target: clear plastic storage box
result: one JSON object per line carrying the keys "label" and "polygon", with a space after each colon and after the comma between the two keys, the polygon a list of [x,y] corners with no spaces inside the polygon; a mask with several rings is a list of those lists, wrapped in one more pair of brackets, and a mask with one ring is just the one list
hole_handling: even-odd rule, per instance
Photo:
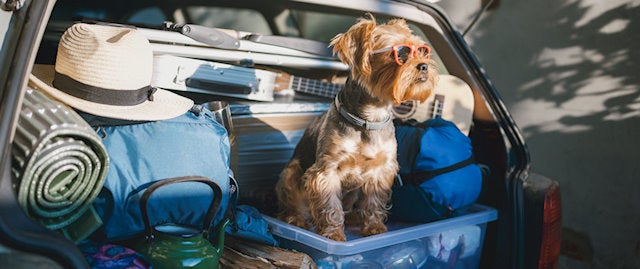
{"label": "clear plastic storage box", "polygon": [[475,204],[458,216],[425,224],[387,222],[388,232],[368,237],[361,237],[358,233],[358,228],[347,227],[347,242],[334,241],[318,235],[310,231],[285,223],[269,216],[265,216],[273,234],[279,241],[280,247],[296,250],[310,255],[320,268],[334,268],[338,269],[365,268],[369,269],[386,268],[401,268],[405,269],[422,268],[478,268],[487,223],[497,218],[497,211],[491,207]]}

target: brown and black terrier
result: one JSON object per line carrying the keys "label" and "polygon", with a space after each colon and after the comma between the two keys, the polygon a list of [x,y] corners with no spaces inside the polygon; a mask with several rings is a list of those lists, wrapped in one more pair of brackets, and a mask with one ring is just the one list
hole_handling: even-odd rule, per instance
{"label": "brown and black terrier", "polygon": [[331,40],[332,49],[344,63],[350,66],[350,73],[344,89],[337,95],[329,110],[313,122],[306,130],[298,144],[291,159],[282,172],[276,187],[279,204],[278,218],[288,223],[307,229],[313,227],[316,233],[335,241],[346,241],[344,230],[345,225],[358,225],[362,236],[378,234],[387,231],[385,224],[392,185],[399,168],[396,158],[397,145],[392,120],[391,107],[409,99],[424,101],[431,95],[437,79],[437,70],[430,56],[430,49],[421,38],[414,36],[403,19],[394,19],[378,26],[372,15],[367,18],[362,18],[345,33],[339,34]]}

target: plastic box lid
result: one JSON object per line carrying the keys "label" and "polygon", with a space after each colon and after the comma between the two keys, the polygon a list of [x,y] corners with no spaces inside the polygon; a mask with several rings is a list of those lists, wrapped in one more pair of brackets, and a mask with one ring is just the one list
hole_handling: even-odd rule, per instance
{"label": "plastic box lid", "polygon": [[464,213],[458,216],[423,224],[395,222],[391,222],[387,223],[388,232],[366,237],[361,237],[357,232],[357,228],[348,228],[345,232],[347,236],[347,242],[342,242],[336,241],[326,238],[315,233],[292,225],[271,217],[265,215],[264,218],[269,224],[272,233],[276,236],[285,239],[299,242],[313,248],[331,255],[351,255],[385,247],[409,241],[464,226],[486,223],[497,219],[497,210],[490,207],[478,204],[474,204]]}

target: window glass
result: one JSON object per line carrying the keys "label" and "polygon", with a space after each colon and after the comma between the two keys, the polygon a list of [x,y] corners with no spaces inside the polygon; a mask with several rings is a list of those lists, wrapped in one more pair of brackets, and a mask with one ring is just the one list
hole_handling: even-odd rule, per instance
{"label": "window glass", "polygon": [[[331,14],[312,11],[293,10],[290,12],[292,20],[299,29],[300,35],[305,38],[311,39],[328,43],[336,34],[345,32],[354,24],[355,24],[359,17],[340,14]],[[409,28],[413,31],[414,34],[425,40],[426,44],[432,46],[429,40],[419,26],[411,23],[408,23]],[[437,64],[440,68],[440,73],[444,74],[448,73],[435,49],[432,48],[431,57]],[[378,23],[384,23],[384,20],[378,20]],[[287,27],[291,27],[289,23]]]}
{"label": "window glass", "polygon": [[[14,13],[13,12],[5,11],[0,9],[0,62],[4,64],[0,68],[0,78],[1,84],[5,84],[6,76],[11,68],[9,64],[8,65],[8,60],[15,48],[16,41],[11,39],[16,37],[10,34],[10,27],[17,27],[14,25],[16,20],[12,21],[11,19]],[[0,85],[0,96],[5,89],[4,85]]]}
{"label": "window glass", "polygon": [[51,14],[51,21],[76,21],[84,19],[97,20],[108,20],[107,11],[103,9],[95,8],[91,8],[73,7],[69,8],[65,7],[60,7],[59,5],[55,5],[53,10]]}
{"label": "window glass", "polygon": [[157,7],[149,7],[151,8],[146,8],[138,11],[134,13],[130,18],[129,16],[128,22],[135,24],[150,25],[162,25],[164,21],[168,21],[161,9]]}
{"label": "window glass", "polygon": [[306,38],[324,42],[329,42],[336,34],[344,32],[357,21],[357,17],[339,14],[334,14],[297,10],[290,12],[293,19],[299,28],[302,36]]}
{"label": "window glass", "polygon": [[0,48],[3,48],[3,46],[5,38],[7,38],[6,34],[8,30],[9,26],[9,23],[11,19],[13,12],[3,11],[5,10],[0,10],[0,34],[2,38],[0,38]]}
{"label": "window glass", "polygon": [[262,14],[256,10],[220,7],[205,7],[194,6],[186,8],[187,15],[193,23],[206,26],[227,29],[231,29],[240,31],[264,34],[273,34],[266,20]]}

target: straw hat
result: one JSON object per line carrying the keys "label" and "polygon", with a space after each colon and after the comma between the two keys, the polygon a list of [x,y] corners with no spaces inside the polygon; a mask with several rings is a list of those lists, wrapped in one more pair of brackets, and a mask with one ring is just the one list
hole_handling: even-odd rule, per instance
{"label": "straw hat", "polygon": [[100,116],[119,119],[142,121],[162,120],[179,116],[189,110],[193,105],[193,101],[168,91],[150,87],[153,69],[153,53],[148,40],[134,29],[123,27],[78,23],[67,29],[60,39],[55,67],[38,65],[34,67],[30,80],[32,86],[45,92],[64,103],[81,111]]}

